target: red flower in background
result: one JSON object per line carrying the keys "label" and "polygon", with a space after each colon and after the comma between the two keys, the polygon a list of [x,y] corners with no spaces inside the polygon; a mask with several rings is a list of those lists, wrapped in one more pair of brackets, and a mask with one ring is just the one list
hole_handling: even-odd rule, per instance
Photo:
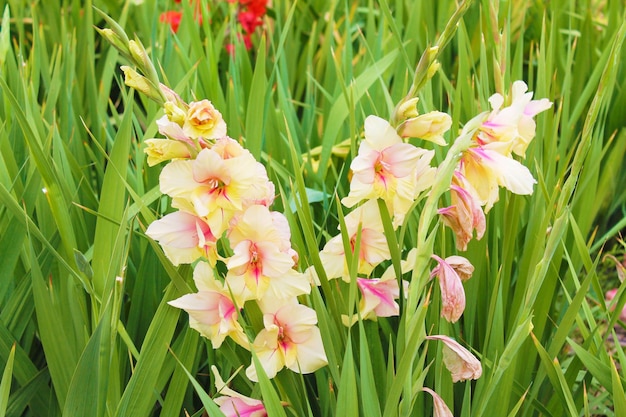
{"label": "red flower in background", "polygon": [[[263,18],[267,11],[268,0],[226,0],[230,3],[238,3],[237,19],[242,29],[242,34],[237,38],[244,43],[246,50],[252,49],[252,35],[258,27],[263,24]],[[183,13],[179,10],[169,10],[160,14],[160,23],[165,23],[170,25],[172,32],[177,33],[182,19]],[[194,7],[194,17],[198,23],[202,23],[201,4],[201,0],[188,0]],[[234,53],[234,45],[228,43],[225,48],[230,54]],[[177,4],[181,3],[181,0],[173,0]]]}
{"label": "red flower in background", "polygon": [[[243,34],[242,39],[247,50],[250,50],[252,46],[251,35],[253,34],[257,27],[261,26],[263,22],[262,19],[267,10],[267,0],[239,0],[239,11],[237,17],[242,28]],[[226,46],[226,47],[230,54],[234,52],[234,46],[230,44]],[[228,0],[231,4],[236,1]]]}
{"label": "red flower in background", "polygon": [[162,23],[166,23],[170,25],[172,32],[176,33],[178,30],[182,16],[182,12],[176,11],[170,10],[172,11],[167,11],[161,14],[159,20]]}
{"label": "red flower in background", "polygon": [[[166,23],[170,25],[172,32],[177,33],[183,14],[182,11],[172,10],[168,10],[168,11],[161,13],[159,20],[162,23]],[[194,5],[194,17],[196,21],[200,24],[202,23],[201,4],[201,0],[189,0],[190,4]],[[181,3],[181,0],[174,0],[174,2],[178,4]]]}

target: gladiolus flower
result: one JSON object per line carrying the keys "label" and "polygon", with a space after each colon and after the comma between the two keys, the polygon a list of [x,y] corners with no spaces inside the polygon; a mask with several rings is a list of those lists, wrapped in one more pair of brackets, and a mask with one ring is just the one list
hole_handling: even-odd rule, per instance
{"label": "gladiolus flower", "polygon": [[[414,195],[413,174],[419,159],[426,151],[404,142],[387,121],[375,116],[368,116],[365,122],[365,139],[361,142],[357,156],[350,165],[353,172],[349,195],[342,200],[343,205],[351,207],[363,200],[382,198],[389,205],[393,205],[398,200],[409,206],[413,203]],[[406,184],[399,186],[399,181],[406,179]]]}
{"label": "gladiolus flower", "polygon": [[211,149],[206,148],[200,151],[195,161],[173,161],[164,167],[160,176],[160,191],[174,198],[172,206],[179,208],[191,209],[198,215],[205,218],[211,229],[218,237],[228,227],[228,223],[235,213],[243,209],[246,193],[250,191],[255,181],[256,168],[257,162],[249,152],[244,153],[240,156],[227,159],[222,159],[219,154]]}
{"label": "gladiolus flower", "polygon": [[452,413],[443,400],[436,392],[431,389],[427,387],[422,387],[422,391],[429,393],[433,397],[433,401],[434,417],[454,417]]}
{"label": "gladiolus flower", "polygon": [[226,261],[230,276],[242,276],[248,289],[259,299],[265,296],[268,291],[275,299],[284,299],[311,292],[308,279],[301,273],[294,270],[294,253],[289,242],[290,234],[287,221],[281,213],[271,212],[264,205],[250,206],[232,227],[229,233],[229,237],[233,251],[233,256]]}
{"label": "gladiolus flower", "polygon": [[198,259],[204,257],[213,265],[215,265],[216,259],[216,238],[208,224],[201,218],[192,214],[182,211],[172,213],[168,214],[162,218],[151,223],[146,231],[146,235],[159,242],[165,254],[174,265],[178,265],[184,263],[192,263]]}
{"label": "gladiolus flower", "polygon": [[503,186],[513,193],[521,195],[530,195],[533,191],[533,186],[536,182],[528,168],[511,158],[505,156],[491,149],[476,147],[467,150],[461,160],[460,165],[460,171],[476,192],[476,196],[485,207],[486,213],[499,198],[498,193],[498,186]]}
{"label": "gladiolus flower", "polygon": [[[357,232],[360,226],[361,228],[360,252],[354,256],[359,256],[358,273],[368,275],[377,264],[391,257],[385,234],[376,200],[370,200],[355,209],[345,217],[345,223],[351,246],[354,250],[356,243]],[[342,238],[339,234],[328,241],[320,254],[321,260],[329,279],[341,277],[345,280],[349,280],[349,275]]]}
{"label": "gladiolus flower", "polygon": [[206,262],[199,262],[194,269],[194,281],[200,292],[186,295],[167,303],[174,307],[184,309],[189,315],[190,327],[196,330],[203,336],[211,340],[214,349],[219,348],[226,337],[230,336],[234,341],[242,346],[247,347],[249,342],[241,326],[237,321],[238,313],[237,309],[243,306],[244,298],[237,296],[234,303],[230,294],[243,294],[243,289],[225,287],[221,282],[215,279],[213,270]]}
{"label": "gladiolus flower", "polygon": [[387,279],[389,280],[375,279],[357,278],[357,284],[361,292],[362,296],[359,306],[359,309],[362,319],[374,319],[377,317],[387,317],[399,315],[399,305],[395,300],[399,298],[400,293],[397,279]]}
{"label": "gladiolus flower", "polygon": [[208,139],[216,139],[226,136],[227,127],[225,122],[222,118],[221,113],[214,107],[210,101],[205,99],[198,102],[190,102],[187,116],[183,125],[183,132],[188,136],[195,139],[199,138]]}
{"label": "gladiolus flower", "polygon": [[468,379],[478,379],[482,374],[482,368],[479,360],[470,352],[453,339],[444,335],[435,335],[431,336],[426,336],[426,340],[438,340],[444,343],[442,352],[444,364],[451,373],[453,382],[464,381]]}
{"label": "gladiolus flower", "polygon": [[227,417],[265,417],[268,415],[262,401],[247,397],[227,387],[217,369],[213,364],[211,368],[215,378],[215,384],[217,392],[223,395],[214,399],[215,403],[220,407],[220,411]]}
{"label": "gladiolus flower", "polygon": [[167,139],[148,139],[143,142],[148,146],[143,150],[147,155],[147,161],[149,166],[153,166],[159,163],[173,159],[190,158],[191,154],[188,147],[185,143],[179,141]]}
{"label": "gladiolus flower", "polygon": [[503,108],[504,98],[501,94],[495,94],[490,97],[489,101],[493,110],[480,128],[477,137],[478,143],[487,149],[494,150],[505,156],[510,156],[512,152],[523,157],[530,142],[535,137],[536,125],[532,117],[550,108],[552,104],[548,99],[532,100],[533,92],[527,92],[528,86],[522,81],[514,81],[512,88],[512,101],[510,106]]}
{"label": "gladiolus flower", "polygon": [[465,308],[465,304],[466,300],[461,278],[452,266],[447,262],[448,258],[445,260],[436,255],[431,256],[438,262],[438,266],[431,271],[431,277],[438,276],[441,293],[442,310],[441,315],[448,321],[454,323],[460,318]]}
{"label": "gladiolus flower", "polygon": [[[295,372],[306,374],[313,372],[327,364],[327,359],[325,354],[320,332],[317,326],[317,317],[314,310],[303,305],[294,302],[281,305],[263,316],[264,326],[255,339],[252,347],[269,378],[273,378],[284,366]],[[253,363],[246,371],[247,376],[253,381],[258,381],[257,372]]]}
{"label": "gladiolus flower", "polygon": [[449,130],[452,124],[451,117],[445,113],[437,111],[431,111],[431,112],[411,118],[402,123],[398,128],[398,132],[401,137],[407,138],[411,137],[418,138],[429,141],[441,146],[447,145],[442,135]]}

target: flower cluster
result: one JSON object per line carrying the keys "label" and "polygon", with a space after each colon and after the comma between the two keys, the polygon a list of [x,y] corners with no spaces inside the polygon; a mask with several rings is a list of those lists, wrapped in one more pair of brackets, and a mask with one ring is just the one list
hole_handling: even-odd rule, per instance
{"label": "flower cluster", "polygon": [[458,250],[465,250],[475,231],[477,239],[481,238],[485,230],[485,219],[483,209],[488,212],[499,198],[499,187],[504,187],[513,193],[521,195],[533,194],[533,186],[536,182],[528,169],[512,157],[512,153],[524,158],[527,147],[535,135],[536,125],[532,117],[549,108],[553,105],[548,99],[532,100],[533,95],[523,81],[517,81],[513,83],[509,106],[503,107],[505,100],[501,94],[494,94],[488,99],[493,111],[479,114],[465,126],[465,131],[475,129],[471,145],[463,154],[456,171],[450,189],[452,205],[439,210],[445,224],[452,228],[456,236],[456,242]]}
{"label": "flower cluster", "polygon": [[[244,45],[247,50],[250,50],[252,46],[252,35],[256,30],[256,29],[263,24],[263,18],[267,11],[267,6],[268,0],[228,0],[229,3],[238,3],[237,19],[242,29],[242,38]],[[232,53],[234,49],[233,45],[227,45],[227,50]]]}
{"label": "flower cluster", "polygon": [[[441,304],[441,317],[452,324],[460,320],[467,304],[463,284],[472,276],[475,267],[462,255],[442,256],[433,253],[429,222],[437,216],[455,233],[457,250],[464,251],[474,235],[479,240],[486,231],[485,215],[499,198],[499,186],[521,195],[531,194],[535,181],[529,170],[513,157],[523,157],[537,130],[533,117],[553,105],[548,99],[535,100],[523,81],[514,82],[509,99],[497,93],[488,99],[492,110],[480,114],[465,124],[441,166],[431,166],[436,152],[426,147],[446,145],[446,134],[452,126],[451,116],[435,110],[421,115],[417,109],[418,98],[406,98],[396,109],[391,122],[371,114],[365,119],[363,137],[352,161],[349,193],[340,202],[349,212],[340,218],[339,233],[327,240],[319,254],[321,269],[310,267],[303,273],[298,270],[299,255],[291,246],[291,233],[286,216],[271,209],[276,191],[263,165],[235,139],[229,137],[227,125],[218,109],[207,99],[186,103],[178,94],[160,83],[139,41],[129,41],[120,31],[102,31],[145,75],[125,66],[126,83],[162,104],[163,116],[156,122],[161,137],[144,141],[149,166],[166,162],[159,177],[160,191],[169,197],[174,210],[149,225],[145,234],[158,242],[173,265],[193,264],[193,280],[198,291],[168,302],[172,306],[189,312],[189,324],[217,349],[230,339],[256,356],[245,372],[250,381],[258,381],[260,372],[272,378],[285,368],[304,374],[314,372],[328,364],[315,310],[303,303],[314,285],[339,278],[332,289],[358,288],[358,307],[341,318],[348,328],[358,321],[402,315],[401,303],[410,314],[431,301],[422,288],[435,289]],[[444,335],[422,336],[417,348],[431,341],[442,342],[441,356],[453,382],[479,378],[483,370],[479,360],[452,338]],[[216,402],[227,416],[264,416],[268,414],[262,402],[230,390],[214,368],[217,392]],[[239,0],[239,20],[247,35],[256,29],[266,8],[266,1]],[[405,247],[404,242],[392,248],[396,231],[405,226],[423,200],[417,242]],[[430,388],[420,387],[433,396],[435,415],[452,415],[443,400]],[[439,209],[439,199],[448,191],[451,205]],[[419,278],[416,283],[402,280],[409,271]],[[390,261],[394,252],[404,255],[397,266]],[[431,143],[423,148],[415,145],[420,139]],[[438,290],[427,279],[439,281]],[[410,294],[404,304],[402,294]]]}
{"label": "flower cluster", "polygon": [[[189,312],[190,326],[209,339],[216,350],[228,337],[244,348],[255,351],[268,377],[273,378],[284,366],[299,373],[310,373],[327,364],[315,311],[299,303],[297,297],[310,292],[311,288],[308,278],[296,270],[298,255],[291,246],[289,225],[284,215],[269,209],[275,197],[275,188],[262,164],[235,140],[227,136],[227,127],[220,112],[207,100],[186,103],[168,87],[160,86],[167,100],[163,106],[164,114],[157,122],[159,131],[165,138],[147,139],[145,151],[150,166],[167,161],[159,177],[161,193],[170,196],[172,207],[178,209],[149,225],[145,234],[160,243],[166,256],[174,265],[194,264],[193,278],[198,292],[184,295],[169,304]],[[252,341],[240,325],[240,312],[248,303],[256,303],[263,315],[263,325]],[[240,398],[221,401],[224,408],[232,408],[242,402],[254,408],[255,404]],[[251,364],[246,373],[251,380],[257,380],[257,369]]]}

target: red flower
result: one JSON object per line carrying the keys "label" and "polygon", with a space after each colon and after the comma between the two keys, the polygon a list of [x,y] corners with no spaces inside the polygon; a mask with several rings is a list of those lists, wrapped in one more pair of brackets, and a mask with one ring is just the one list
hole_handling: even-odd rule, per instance
{"label": "red flower", "polygon": [[243,11],[238,14],[238,19],[245,33],[253,33],[257,26],[258,26],[262,23],[259,16],[249,11]]}
{"label": "red flower", "polygon": [[161,14],[159,20],[160,22],[169,24],[173,32],[176,33],[178,30],[182,16],[182,12],[176,11],[167,11]]}

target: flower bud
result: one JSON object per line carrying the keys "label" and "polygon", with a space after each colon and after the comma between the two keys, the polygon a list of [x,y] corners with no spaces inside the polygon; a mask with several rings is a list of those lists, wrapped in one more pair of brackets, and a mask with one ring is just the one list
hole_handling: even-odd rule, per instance
{"label": "flower bud", "polygon": [[173,159],[186,158],[190,158],[191,156],[189,148],[186,144],[180,141],[165,139],[149,139],[144,141],[147,146],[144,150],[148,157],[147,161],[149,166],[153,166],[161,162]]}
{"label": "flower bud", "polygon": [[124,81],[127,86],[136,90],[144,94],[150,98],[158,102],[161,98],[161,94],[147,78],[143,76],[138,73],[133,69],[127,66],[122,66],[121,68],[126,76]]}
{"label": "flower bud", "polygon": [[417,109],[417,104],[419,100],[417,96],[401,103],[397,110],[398,119],[405,119],[418,117],[419,113]]}
{"label": "flower bud", "polygon": [[426,114],[421,115],[407,120],[398,127],[398,132],[401,137],[412,137],[419,138],[430,141],[442,146],[446,145],[445,139],[443,138],[443,134],[450,129],[452,122],[451,117],[445,113],[437,111],[433,111]]}
{"label": "flower bud", "polygon": [[123,54],[128,56],[130,53],[128,46],[114,31],[108,28],[101,29],[96,27],[96,29],[106,40]]}

